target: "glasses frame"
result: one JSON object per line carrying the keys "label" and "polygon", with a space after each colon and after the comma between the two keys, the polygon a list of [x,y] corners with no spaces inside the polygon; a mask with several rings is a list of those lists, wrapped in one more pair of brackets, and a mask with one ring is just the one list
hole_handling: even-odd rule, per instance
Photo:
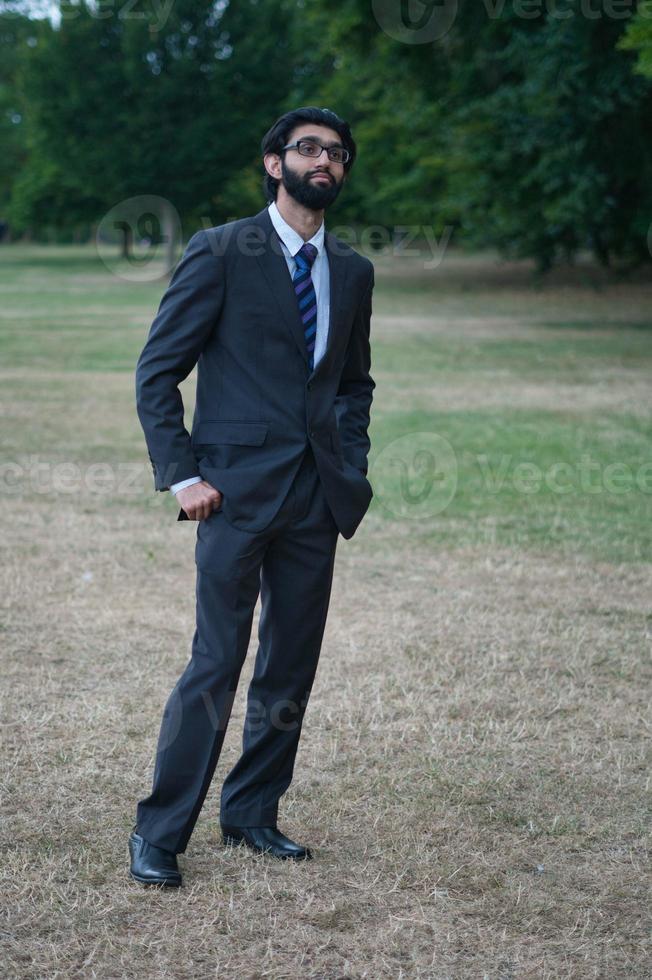
{"label": "glasses frame", "polygon": [[[326,150],[329,160],[332,162],[344,165],[349,161],[351,156],[350,151],[342,146],[334,146],[326,147],[315,139],[301,138],[294,142],[282,147],[282,151],[295,148],[301,155],[314,160],[320,159],[322,152]],[[302,153],[299,147],[301,143],[308,143],[322,147],[320,153],[316,155],[306,154]],[[345,156],[345,160],[333,160],[330,155],[330,150],[337,150],[342,152]]]}

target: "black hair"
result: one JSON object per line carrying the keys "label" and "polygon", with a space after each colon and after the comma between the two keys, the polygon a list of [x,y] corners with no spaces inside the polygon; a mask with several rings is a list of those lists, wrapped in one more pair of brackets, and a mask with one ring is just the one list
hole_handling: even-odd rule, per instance
{"label": "black hair", "polygon": [[[343,165],[346,173],[351,169],[355,160],[357,149],[348,123],[329,109],[309,106],[290,111],[279,117],[263,138],[261,144],[262,154],[275,153],[281,156],[283,152],[282,148],[289,142],[290,135],[297,126],[310,122],[329,127],[338,133],[343,146],[350,152],[349,160]],[[264,170],[263,190],[268,202],[275,200],[280,181],[274,178]]]}

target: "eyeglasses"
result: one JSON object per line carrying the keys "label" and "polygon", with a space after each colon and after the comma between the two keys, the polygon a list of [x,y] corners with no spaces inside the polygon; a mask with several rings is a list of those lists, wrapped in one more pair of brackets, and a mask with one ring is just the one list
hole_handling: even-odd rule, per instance
{"label": "eyeglasses", "polygon": [[339,146],[332,146],[326,147],[316,141],[307,139],[300,139],[293,143],[282,147],[283,150],[294,148],[302,155],[313,158],[319,158],[324,149],[327,151],[328,157],[332,162],[344,164],[348,162],[350,158],[350,153],[346,148]]}

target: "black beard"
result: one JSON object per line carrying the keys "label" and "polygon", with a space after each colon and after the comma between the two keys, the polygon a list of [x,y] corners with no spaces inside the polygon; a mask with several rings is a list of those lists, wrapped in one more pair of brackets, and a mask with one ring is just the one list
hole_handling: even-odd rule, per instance
{"label": "black beard", "polygon": [[312,175],[301,175],[289,168],[283,158],[282,163],[282,183],[288,194],[304,207],[316,211],[325,209],[335,201],[340,192],[342,184],[335,181],[330,175],[332,181],[328,186],[323,186],[312,181]]}

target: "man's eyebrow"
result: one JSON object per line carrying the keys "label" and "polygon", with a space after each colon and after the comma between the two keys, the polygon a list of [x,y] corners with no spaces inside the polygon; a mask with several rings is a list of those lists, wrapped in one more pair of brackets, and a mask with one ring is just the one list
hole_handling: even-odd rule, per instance
{"label": "man's eyebrow", "polygon": [[[317,136],[313,134],[306,134],[308,135],[303,135],[296,138],[297,141],[301,139],[309,139],[321,143],[321,137]],[[329,147],[339,147],[343,148],[343,144],[339,142],[334,142],[327,144],[323,144],[324,146]]]}

